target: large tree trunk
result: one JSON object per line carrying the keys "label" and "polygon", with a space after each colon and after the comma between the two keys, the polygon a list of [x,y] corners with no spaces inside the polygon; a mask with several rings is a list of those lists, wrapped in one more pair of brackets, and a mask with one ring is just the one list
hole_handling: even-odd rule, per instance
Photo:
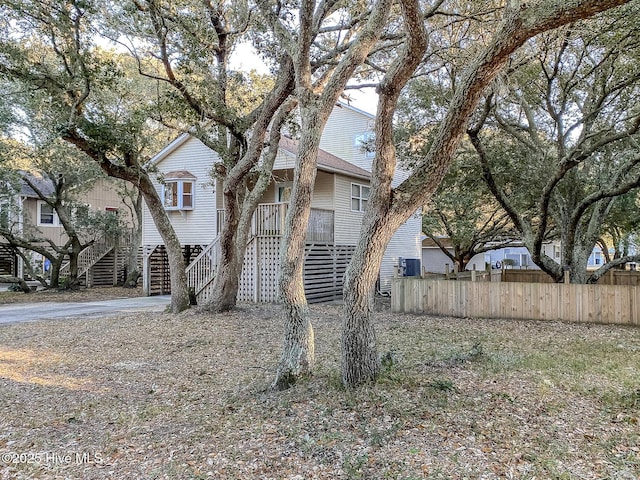
{"label": "large tree trunk", "polygon": [[[368,228],[368,232],[362,231],[361,240],[347,269],[344,280],[344,315],[342,337],[342,381],[345,386],[357,386],[375,380],[379,372],[379,359],[377,349],[375,332],[372,320],[374,289],[383,255],[389,240],[394,232],[375,242],[371,241],[372,228]],[[374,226],[375,220],[370,227]]]}
{"label": "large tree trunk", "polygon": [[49,273],[50,274],[48,283],[45,284],[46,288],[60,288],[60,271],[62,267],[62,263],[64,259],[63,255],[53,258],[53,261],[50,257],[51,264],[50,268]]}
{"label": "large tree trunk", "polygon": [[79,268],[78,259],[79,261],[79,256],[82,250],[82,246],[76,236],[74,234],[74,238],[70,242],[70,247],[68,251],[69,261],[69,275],[66,280],[64,284],[64,289],[74,289],[78,287],[79,283],[78,272]]}
{"label": "large tree trunk", "polygon": [[300,142],[294,177],[294,186],[285,222],[285,229],[282,242],[279,284],[279,293],[284,306],[283,311],[285,330],[283,350],[272,388],[277,389],[285,389],[295,383],[296,378],[311,374],[314,363],[314,335],[308,312],[308,307],[304,290],[303,267],[304,249],[312,196],[315,181],[318,150],[322,131],[331,110],[320,111],[313,101],[307,100],[301,110],[303,136]]}
{"label": "large tree trunk", "polygon": [[247,246],[251,233],[253,215],[258,205],[259,200],[267,189],[271,179],[271,172],[276,153],[274,152],[272,161],[267,160],[263,170],[257,183],[248,195],[243,196],[242,210],[239,214],[235,213],[231,224],[225,220],[225,226],[222,233],[221,244],[221,260],[217,271],[213,289],[214,295],[207,304],[207,309],[216,312],[222,312],[232,310],[236,305],[240,277],[242,273]]}
{"label": "large tree trunk", "polygon": [[206,305],[206,309],[215,312],[222,312],[231,310],[236,306],[239,284],[239,280],[242,270],[246,247],[247,237],[240,224],[240,216],[235,197],[232,201],[228,200],[225,206],[225,220],[220,242],[221,256],[219,260],[213,287],[213,295]]}
{"label": "large tree trunk", "polygon": [[[247,245],[251,232],[252,221],[255,210],[271,182],[273,166],[278,152],[278,147],[281,136],[281,128],[296,104],[295,100],[283,101],[273,119],[269,140],[269,148],[261,166],[257,181],[251,190],[242,197],[240,212],[226,210],[227,215],[231,214],[228,221],[226,217],[221,240],[221,261],[217,272],[213,289],[214,295],[207,303],[206,308],[211,311],[218,312],[231,310],[236,304],[240,278],[242,271]],[[239,182],[239,178],[228,190],[231,193]],[[290,84],[280,95],[285,95],[291,88]],[[231,205],[236,206],[235,196]],[[266,125],[262,131],[266,134]],[[290,69],[289,63],[286,68]]]}
{"label": "large tree trunk", "polygon": [[392,199],[392,185],[395,169],[396,152],[393,140],[393,116],[401,90],[411,77],[419,64],[427,44],[427,36],[423,21],[423,15],[416,0],[403,0],[401,4],[407,39],[404,48],[385,76],[378,89],[379,100],[375,128],[375,138],[376,155],[372,167],[371,193],[363,221],[359,243],[345,274],[344,291],[345,306],[342,339],[342,381],[345,386],[354,387],[376,380],[379,372],[379,363],[375,332],[371,317],[374,298],[374,287],[386,248],[394,233],[410,215],[388,215]]}
{"label": "large tree trunk", "polygon": [[136,155],[127,156],[125,165],[119,165],[111,162],[103,152],[97,149],[87,140],[75,130],[70,130],[63,135],[62,139],[71,143],[95,160],[107,175],[124,180],[131,183],[139,189],[145,200],[151,216],[166,248],[170,271],[171,293],[171,303],[170,308],[173,313],[178,313],[189,308],[190,302],[184,259],[180,242],[167,215],[159,195],[150,179],[148,174],[139,164]]}
{"label": "large tree trunk", "polygon": [[170,308],[173,313],[178,313],[189,308],[190,304],[186,273],[185,272],[185,263],[180,242],[166,213],[161,200],[154,186],[146,174],[142,174],[139,179],[138,187],[143,195],[156,227],[163,240],[167,254],[170,272],[171,298]]}
{"label": "large tree trunk", "polygon": [[362,64],[377,41],[386,22],[391,4],[389,0],[381,0],[375,4],[363,29],[328,78],[321,94],[316,94],[312,79],[312,70],[310,62],[310,49],[314,39],[314,29],[321,23],[313,18],[313,2],[302,2],[300,13],[301,28],[294,48],[289,53],[293,56],[296,76],[296,87],[301,117],[301,132],[291,197],[285,223],[285,228],[281,250],[281,267],[279,279],[279,292],[283,307],[285,330],[283,351],[272,387],[276,389],[288,388],[298,377],[310,374],[314,363],[314,337],[304,290],[303,268],[305,239],[311,205],[311,198],[315,182],[318,152],[322,132],[338,98],[357,67]]}
{"label": "large tree trunk", "polygon": [[[505,15],[505,21],[491,43],[469,68],[460,83],[451,101],[448,112],[436,135],[428,154],[416,167],[413,174],[391,193],[389,175],[393,173],[395,161],[391,120],[398,92],[406,83],[409,77],[398,73],[405,68],[410,69],[410,58],[391,69],[379,89],[380,96],[376,124],[376,156],[373,167],[372,195],[366,211],[360,241],[345,279],[345,309],[342,376],[346,386],[353,387],[376,379],[375,338],[370,320],[370,316],[375,276],[372,272],[379,270],[384,250],[391,236],[412,213],[429,199],[442,180],[465,131],[468,120],[478,103],[483,91],[493,80],[510,56],[522,43],[535,34],[593,14],[624,2],[612,0],[605,2],[585,1],[579,2],[559,2],[542,10],[527,10],[524,3],[521,9],[516,2],[510,3]],[[404,22],[411,22],[417,16],[403,10]],[[417,10],[416,2],[404,1],[403,8]],[[414,35],[419,25],[407,30]]]}
{"label": "large tree trunk", "polygon": [[141,244],[142,240],[142,195],[139,189],[135,197],[135,202],[132,209],[131,209],[134,216],[135,225],[127,254],[126,269],[127,267],[127,276],[124,282],[124,287],[129,288],[136,288],[138,284],[138,280],[141,275],[141,273],[138,268],[138,248]]}

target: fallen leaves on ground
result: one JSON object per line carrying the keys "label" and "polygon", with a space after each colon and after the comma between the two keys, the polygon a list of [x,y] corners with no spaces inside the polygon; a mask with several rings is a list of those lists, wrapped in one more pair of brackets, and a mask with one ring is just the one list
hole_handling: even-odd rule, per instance
{"label": "fallen leaves on ground", "polygon": [[79,319],[11,325],[0,327],[0,479],[137,479],[217,478],[222,479],[453,479],[554,478],[599,479],[634,479],[640,477],[640,375],[640,330],[626,327],[427,317],[376,312],[375,317],[380,353],[389,353],[379,383],[352,392],[340,385],[340,306],[312,306],[317,362],[315,375],[284,392],[269,392],[282,342],[282,324],[278,306],[245,304],[232,313],[210,314],[193,309],[178,315],[149,313],[89,320]]}
{"label": "fallen leaves on ground", "polygon": [[90,288],[80,287],[76,289],[63,290],[55,289],[44,290],[44,289],[29,293],[4,291],[0,292],[0,304],[54,302],[72,302],[95,301],[122,298],[133,298],[142,296],[142,291],[140,287],[136,288],[112,287],[104,287]]}

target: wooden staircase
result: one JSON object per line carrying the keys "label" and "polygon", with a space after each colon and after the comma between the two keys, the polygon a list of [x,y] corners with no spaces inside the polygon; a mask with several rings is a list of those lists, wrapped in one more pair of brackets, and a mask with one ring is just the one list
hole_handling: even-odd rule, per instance
{"label": "wooden staircase", "polygon": [[[114,286],[117,279],[117,263],[122,262],[123,254],[131,248],[136,248],[133,244],[133,231],[127,231],[118,236],[117,239],[100,238],[83,250],[78,256],[78,279],[84,276],[88,287],[93,281],[89,278],[93,276],[93,268],[100,263],[104,263],[103,259],[111,254],[112,259],[110,267],[102,265],[103,272],[107,267],[112,269],[111,275]],[[60,277],[67,277],[70,272],[70,261],[61,266]]]}
{"label": "wooden staircase", "polygon": [[[113,243],[105,241],[104,239],[100,239],[82,251],[78,256],[78,271],[77,276],[79,278],[86,274],[97,262],[114,249]],[[65,277],[69,275],[70,271],[70,262],[68,262],[62,266],[60,270],[60,277]]]}
{"label": "wooden staircase", "polygon": [[[277,280],[279,269],[279,249],[288,205],[283,202],[273,204],[260,204],[253,215],[239,288],[239,299],[253,301],[277,301]],[[186,267],[187,283],[198,304],[206,302],[213,295],[213,282],[221,254],[220,237],[220,227],[224,221],[224,210],[218,210],[217,214],[218,236]],[[310,214],[306,239],[307,243],[333,244],[334,239],[334,211],[312,208]]]}
{"label": "wooden staircase", "polygon": [[187,266],[186,271],[188,288],[193,290],[198,303],[206,300],[210,294],[209,290],[215,277],[218,261],[220,257],[220,236],[218,236]]}

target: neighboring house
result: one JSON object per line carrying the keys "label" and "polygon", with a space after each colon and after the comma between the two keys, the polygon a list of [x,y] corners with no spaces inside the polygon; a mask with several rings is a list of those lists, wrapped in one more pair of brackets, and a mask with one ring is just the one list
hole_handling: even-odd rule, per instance
{"label": "neighboring house", "polygon": [[[476,255],[468,262],[466,269],[471,270],[484,270],[487,263],[493,268],[501,268],[505,259],[513,260],[513,268],[539,270],[539,267],[532,262],[530,253],[527,248],[523,246],[521,242],[514,241],[510,246],[500,248]],[[454,271],[454,263],[429,237],[423,236],[422,245],[422,268],[424,272],[437,273],[445,273],[446,269]],[[543,243],[543,253],[559,263],[561,258],[561,249],[559,240]],[[588,268],[597,269],[606,261],[600,247],[596,246],[588,259]],[[438,240],[452,253],[454,249],[449,238],[443,237]]]}
{"label": "neighboring house", "polygon": [[[305,251],[305,291],[309,301],[325,301],[341,296],[343,274],[358,241],[362,219],[369,195],[370,175],[373,154],[363,149],[363,144],[372,134],[374,116],[346,105],[338,104],[330,117],[322,138]],[[191,287],[195,290],[199,302],[206,301],[217,263],[218,239],[223,221],[223,199],[220,184],[213,186],[210,174],[213,164],[219,161],[218,155],[190,135],[181,135],[152,159],[164,178],[164,184],[157,183],[157,187],[188,261],[187,273]],[[273,181],[265,193],[254,215],[252,230],[240,284],[239,301],[276,301],[280,242],[291,188],[298,145],[296,140],[284,137],[280,143],[273,171]],[[145,205],[143,212],[143,285],[149,294],[170,293],[168,266],[162,240]],[[399,256],[420,258],[421,218],[417,215],[404,224],[392,239],[384,257],[380,272],[379,291],[388,292]],[[406,177],[406,173],[399,171],[394,184]]]}
{"label": "neighboring house", "polygon": [[[28,229],[35,229],[40,237],[47,239],[57,245],[64,245],[68,238],[53,208],[41,199],[38,194],[23,180],[20,185],[20,191],[4,196],[0,204],[0,215],[4,215],[3,219],[14,224],[18,232],[24,232]],[[85,249],[81,254],[79,260],[79,277],[84,275],[88,285],[114,285],[123,275],[125,252],[122,247],[118,252],[113,242],[98,238],[93,245]],[[118,193],[113,180],[109,179],[98,179],[92,188],[81,194],[78,200],[89,210],[111,212],[121,218],[128,227],[133,224],[130,211]],[[22,260],[14,254],[8,246],[6,241],[0,234],[0,268],[3,272],[10,270],[12,275],[24,277],[26,273]],[[53,194],[54,190],[53,184],[45,178],[35,175],[30,175],[30,179],[42,193],[48,196]],[[44,270],[44,259],[41,255],[33,254],[34,260],[41,263]],[[65,264],[60,274],[65,274]],[[124,240],[119,246],[126,246]]]}

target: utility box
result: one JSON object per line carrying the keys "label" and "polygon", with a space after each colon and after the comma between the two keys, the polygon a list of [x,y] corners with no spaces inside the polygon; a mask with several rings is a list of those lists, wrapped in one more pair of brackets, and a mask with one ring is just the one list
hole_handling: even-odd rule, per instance
{"label": "utility box", "polygon": [[421,259],[412,259],[408,258],[404,260],[405,264],[404,275],[406,277],[417,277],[421,276]]}

